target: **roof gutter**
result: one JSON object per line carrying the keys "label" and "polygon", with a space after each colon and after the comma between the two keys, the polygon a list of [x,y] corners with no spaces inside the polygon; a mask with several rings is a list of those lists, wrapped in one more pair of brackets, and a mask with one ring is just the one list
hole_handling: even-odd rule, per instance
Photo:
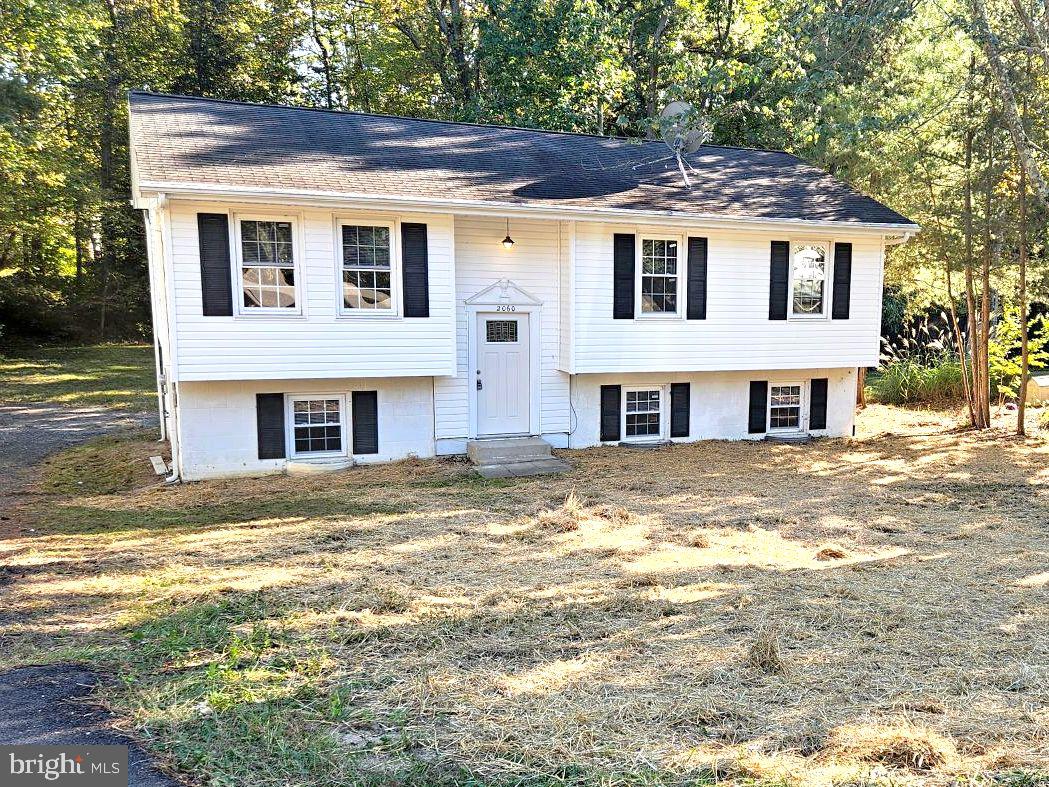
{"label": "roof gutter", "polygon": [[913,231],[909,231],[898,234],[886,235],[884,241],[887,246],[893,246],[900,245],[908,241],[916,235],[919,230],[915,230]]}
{"label": "roof gutter", "polygon": [[508,216],[555,220],[562,220],[569,216],[588,220],[629,224],[646,223],[680,223],[684,221],[697,225],[725,228],[753,229],[758,228],[777,229],[849,231],[882,236],[902,236],[900,243],[920,231],[919,225],[908,223],[841,222],[751,217],[732,218],[721,216],[673,211],[646,211],[617,208],[581,208],[576,206],[550,207],[506,202],[462,200],[420,197],[390,197],[348,192],[300,191],[290,189],[220,186],[190,183],[142,182],[137,184],[139,193],[164,192],[171,198],[206,199],[247,202],[273,202],[276,197],[282,201],[317,207],[345,207],[349,202],[376,209],[390,209],[503,217]]}

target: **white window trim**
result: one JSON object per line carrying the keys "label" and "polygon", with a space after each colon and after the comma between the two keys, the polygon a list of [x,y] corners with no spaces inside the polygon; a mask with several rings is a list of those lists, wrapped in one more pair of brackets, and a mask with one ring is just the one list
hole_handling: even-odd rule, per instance
{"label": "white window trim", "polygon": [[[648,232],[637,232],[635,236],[635,296],[634,313],[637,319],[652,320],[672,320],[681,319],[685,313],[684,304],[684,284],[686,275],[687,253],[683,235]],[[676,241],[678,250],[677,275],[676,312],[644,312],[642,308],[643,244],[644,240]]]}
{"label": "white window trim", "polygon": [[[336,313],[339,318],[353,319],[386,320],[402,318],[401,288],[401,278],[400,219],[386,216],[372,216],[349,214],[335,214],[333,228],[336,287]],[[358,226],[385,227],[390,228],[391,278],[391,298],[392,308],[388,310],[349,309],[344,306],[343,291],[343,268],[342,229],[344,225]]]}
{"label": "white window trim", "polygon": [[[789,252],[790,256],[787,301],[787,313],[788,319],[808,321],[815,320],[826,320],[831,312],[830,305],[832,293],[833,242],[827,239],[795,238],[790,241]],[[794,312],[795,251],[797,246],[823,244],[826,248],[824,275],[824,288],[822,310],[820,314],[798,314]]]}
{"label": "white window trim", "polygon": [[[669,402],[668,385],[654,383],[646,385],[621,386],[620,419],[620,433],[622,442],[635,443],[654,443],[666,441],[669,433],[669,415],[668,408]],[[658,435],[642,435],[628,436],[626,428],[627,409],[626,404],[628,391],[650,391],[659,389],[660,395],[660,430]]]}
{"label": "white window trim", "polygon": [[[300,217],[296,214],[281,214],[246,212],[233,212],[231,216],[233,230],[230,234],[233,248],[231,249],[232,281],[234,316],[239,317],[252,318],[280,316],[284,318],[305,316],[304,251]],[[295,308],[271,307],[246,307],[243,303],[243,295],[241,225],[241,221],[267,221],[290,222],[292,229],[292,243],[295,301]]]}
{"label": "white window trim", "polygon": [[[772,434],[791,434],[804,433],[808,431],[808,403],[809,399],[808,388],[808,382],[803,380],[790,380],[778,381],[769,381],[766,405],[766,432]],[[797,427],[773,427],[771,418],[772,402],[772,388],[783,386],[799,386],[799,415]]]}
{"label": "white window trim", "polygon": [[[286,451],[288,458],[302,461],[349,456],[350,447],[349,442],[350,435],[349,428],[350,419],[349,406],[349,397],[343,393],[332,393],[311,392],[305,393],[285,394]],[[294,402],[299,401],[319,400],[322,399],[337,399],[340,403],[341,435],[342,451],[335,451],[297,453],[295,446]]]}

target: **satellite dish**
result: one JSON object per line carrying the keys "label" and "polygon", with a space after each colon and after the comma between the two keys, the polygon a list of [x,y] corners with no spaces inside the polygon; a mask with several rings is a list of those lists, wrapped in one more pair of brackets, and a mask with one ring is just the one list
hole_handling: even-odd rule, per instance
{"label": "satellite dish", "polygon": [[696,111],[690,102],[680,101],[672,101],[662,111],[658,119],[661,136],[664,142],[670,149],[676,161],[686,187],[691,188],[691,182],[688,176],[688,170],[694,170],[683,157],[697,151],[712,135],[711,123]]}
{"label": "satellite dish", "polygon": [[711,135],[708,129],[704,128],[698,128],[687,132],[683,137],[682,153],[687,154],[691,154],[697,152],[701,146],[707,142]]}

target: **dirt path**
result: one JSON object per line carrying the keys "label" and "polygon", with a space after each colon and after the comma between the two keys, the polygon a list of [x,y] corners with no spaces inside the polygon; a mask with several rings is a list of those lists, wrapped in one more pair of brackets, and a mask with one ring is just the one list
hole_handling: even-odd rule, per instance
{"label": "dirt path", "polygon": [[[0,673],[0,706],[5,710],[0,722],[0,743],[44,745],[74,744],[129,745],[129,786],[134,787],[175,787],[176,783],[155,768],[146,754],[128,738],[112,727],[109,715],[90,701],[99,681],[95,674],[78,665],[59,664],[21,668]],[[22,495],[32,479],[36,464],[51,454],[101,435],[126,429],[154,425],[157,419],[154,414],[122,413],[99,407],[68,408],[52,405],[2,405],[0,409],[0,518],[0,538],[8,522],[5,512],[15,497]]]}

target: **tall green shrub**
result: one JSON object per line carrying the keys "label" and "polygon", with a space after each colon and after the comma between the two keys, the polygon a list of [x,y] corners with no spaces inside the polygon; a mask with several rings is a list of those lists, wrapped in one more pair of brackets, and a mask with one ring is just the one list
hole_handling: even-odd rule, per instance
{"label": "tall green shrub", "polygon": [[874,401],[891,404],[936,403],[960,399],[963,395],[962,371],[952,336],[948,330],[926,322],[904,329],[894,342],[884,341],[880,369],[868,378],[868,398]]}

